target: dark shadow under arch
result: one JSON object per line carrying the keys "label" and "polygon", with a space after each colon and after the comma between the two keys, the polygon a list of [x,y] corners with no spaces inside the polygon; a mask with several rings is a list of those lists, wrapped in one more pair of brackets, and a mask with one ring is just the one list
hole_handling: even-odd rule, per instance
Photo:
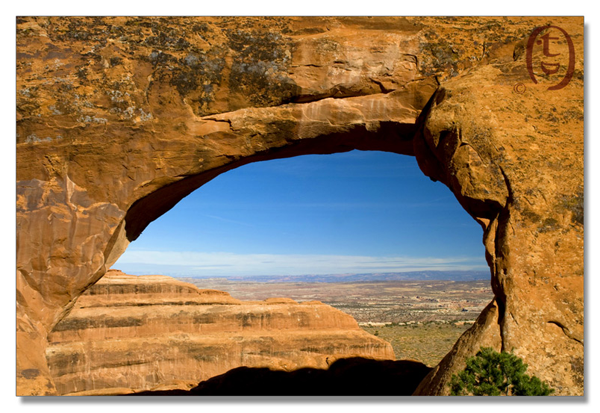
{"label": "dark shadow under arch", "polygon": [[258,368],[240,367],[202,382],[188,391],[182,390],[148,391],[133,394],[133,396],[410,396],[421,382],[432,369],[421,363],[412,360],[384,361],[353,357],[335,360],[328,369],[304,368],[292,371],[271,370],[267,368]]}

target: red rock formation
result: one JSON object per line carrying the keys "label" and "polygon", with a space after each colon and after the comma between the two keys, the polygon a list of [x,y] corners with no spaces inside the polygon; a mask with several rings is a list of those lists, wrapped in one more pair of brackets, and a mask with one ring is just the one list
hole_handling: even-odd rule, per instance
{"label": "red rock formation", "polygon": [[273,299],[257,302],[236,300],[223,291],[201,290],[192,285],[164,276],[131,276],[118,271],[109,271],[101,280],[83,294],[69,315],[58,323],[50,335],[46,356],[58,394],[107,394],[146,390],[157,388],[184,389],[240,366],[270,368],[275,370],[290,371],[305,367],[325,368],[339,358],[357,356],[383,360],[394,360],[394,353],[390,344],[363,331],[351,316],[319,302],[298,303],[290,299]]}
{"label": "red rock formation", "polygon": [[[417,390],[423,394],[446,394],[448,380],[482,344],[513,351],[529,365],[528,371],[549,382],[558,395],[583,395],[583,17],[307,17],[232,18],[32,17],[17,18],[17,394],[56,394],[44,356],[48,335],[85,290],[98,281],[142,230],[186,195],[225,171],[251,162],[314,153],[331,153],[356,149],[388,151],[416,157],[424,174],[447,185],[467,212],[481,224],[487,262],[490,267],[495,298],[479,320]],[[569,34],[553,45],[563,58],[558,75],[532,74],[531,62],[544,62],[544,47],[526,48],[534,28],[551,25]],[[569,84],[557,90],[551,87],[568,74]]]}

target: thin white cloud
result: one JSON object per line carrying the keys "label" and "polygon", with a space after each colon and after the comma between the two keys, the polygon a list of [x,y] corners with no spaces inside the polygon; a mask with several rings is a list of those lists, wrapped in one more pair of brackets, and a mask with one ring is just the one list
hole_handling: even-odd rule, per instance
{"label": "thin white cloud", "polygon": [[435,270],[479,270],[488,268],[481,264],[481,257],[465,257],[443,258],[429,257],[421,258],[396,256],[384,257],[335,255],[263,254],[239,254],[223,252],[208,253],[200,252],[128,251],[113,267],[118,268],[125,266],[129,269],[137,267],[145,269],[156,265],[157,271],[161,268],[172,267],[180,272],[187,272],[191,275],[227,276],[240,275],[291,275],[382,272],[393,272]]}

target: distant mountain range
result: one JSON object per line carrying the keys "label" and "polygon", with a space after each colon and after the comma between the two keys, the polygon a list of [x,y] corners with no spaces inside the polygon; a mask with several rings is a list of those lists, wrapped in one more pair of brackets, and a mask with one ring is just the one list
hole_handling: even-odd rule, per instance
{"label": "distant mountain range", "polygon": [[310,274],[306,275],[280,276],[236,276],[214,277],[191,277],[189,278],[216,279],[225,279],[229,281],[246,282],[314,282],[330,283],[353,282],[392,281],[415,281],[438,280],[460,281],[489,280],[491,276],[489,271],[418,271],[414,272],[367,273],[357,274],[337,274],[315,275]]}

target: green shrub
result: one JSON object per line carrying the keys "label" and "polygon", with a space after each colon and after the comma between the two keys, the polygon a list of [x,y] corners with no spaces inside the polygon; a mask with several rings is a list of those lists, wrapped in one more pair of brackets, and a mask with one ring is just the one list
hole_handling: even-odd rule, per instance
{"label": "green shrub", "polygon": [[503,352],[499,353],[490,348],[482,347],[475,357],[471,357],[466,361],[467,367],[457,375],[453,375],[450,383],[451,395],[474,395],[479,396],[483,395],[496,396],[505,395],[528,396],[544,396],[555,392],[548,385],[535,376],[530,377],[525,373],[527,366],[520,358],[510,353]]}

